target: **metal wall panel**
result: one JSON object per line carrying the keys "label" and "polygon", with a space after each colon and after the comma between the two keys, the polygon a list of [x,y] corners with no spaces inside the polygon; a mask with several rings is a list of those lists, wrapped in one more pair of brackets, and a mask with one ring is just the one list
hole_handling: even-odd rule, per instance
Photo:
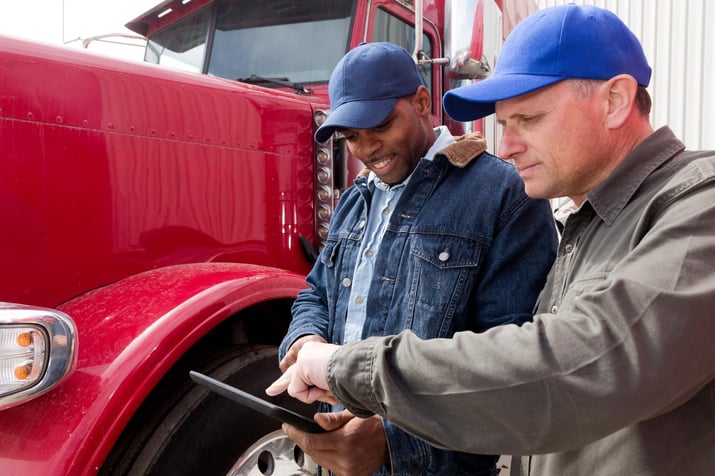
{"label": "metal wall panel", "polygon": [[[715,132],[713,126],[715,119],[715,92],[713,86],[715,74],[715,3],[711,0],[574,0],[578,4],[591,4],[606,8],[620,16],[642,42],[647,57],[654,71],[649,90],[653,99],[651,118],[655,128],[668,124],[690,149],[715,149]],[[569,3],[569,0],[537,0],[537,5],[541,8]]]}

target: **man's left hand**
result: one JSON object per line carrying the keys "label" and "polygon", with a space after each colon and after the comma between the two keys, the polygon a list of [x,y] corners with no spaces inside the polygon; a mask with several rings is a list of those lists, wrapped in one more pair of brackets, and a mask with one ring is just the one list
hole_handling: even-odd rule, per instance
{"label": "man's left hand", "polygon": [[334,413],[319,413],[315,415],[315,421],[329,432],[323,433],[311,433],[303,432],[287,424],[283,424],[283,430],[289,438],[293,441],[318,464],[340,476],[362,476],[372,474],[389,461],[389,454],[381,418],[377,416],[365,419],[357,418],[347,410]]}

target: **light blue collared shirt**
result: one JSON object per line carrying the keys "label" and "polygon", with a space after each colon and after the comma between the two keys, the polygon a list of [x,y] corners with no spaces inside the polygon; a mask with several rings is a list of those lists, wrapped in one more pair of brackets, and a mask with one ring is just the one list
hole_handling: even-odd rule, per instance
{"label": "light blue collared shirt", "polygon": [[[366,319],[367,299],[374,272],[374,266],[383,236],[393,211],[412,175],[411,173],[401,184],[390,185],[383,182],[371,171],[367,183],[372,195],[364,237],[353,274],[352,285],[348,306],[343,344],[347,344],[361,340],[363,327]],[[445,126],[439,126],[435,131],[437,138],[423,158],[432,162],[435,154],[456,141]]]}

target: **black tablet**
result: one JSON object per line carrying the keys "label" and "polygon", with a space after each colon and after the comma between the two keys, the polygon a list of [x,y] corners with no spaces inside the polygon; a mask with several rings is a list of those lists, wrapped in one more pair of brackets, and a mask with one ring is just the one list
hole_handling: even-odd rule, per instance
{"label": "black tablet", "polygon": [[326,431],[315,422],[295,412],[267,401],[220,381],[195,371],[190,371],[189,373],[192,380],[196,383],[206,387],[222,396],[233,400],[253,410],[280,421],[291,425],[303,431],[313,433],[317,433]]}

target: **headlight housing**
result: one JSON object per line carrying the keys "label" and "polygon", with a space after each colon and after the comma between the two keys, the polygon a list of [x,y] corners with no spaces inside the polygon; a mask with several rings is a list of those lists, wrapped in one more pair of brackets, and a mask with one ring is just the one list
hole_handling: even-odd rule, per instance
{"label": "headlight housing", "polygon": [[77,356],[76,349],[77,341],[75,324],[69,316],[57,310],[6,303],[0,303],[0,410],[26,402],[46,392],[55,386],[74,370]]}

